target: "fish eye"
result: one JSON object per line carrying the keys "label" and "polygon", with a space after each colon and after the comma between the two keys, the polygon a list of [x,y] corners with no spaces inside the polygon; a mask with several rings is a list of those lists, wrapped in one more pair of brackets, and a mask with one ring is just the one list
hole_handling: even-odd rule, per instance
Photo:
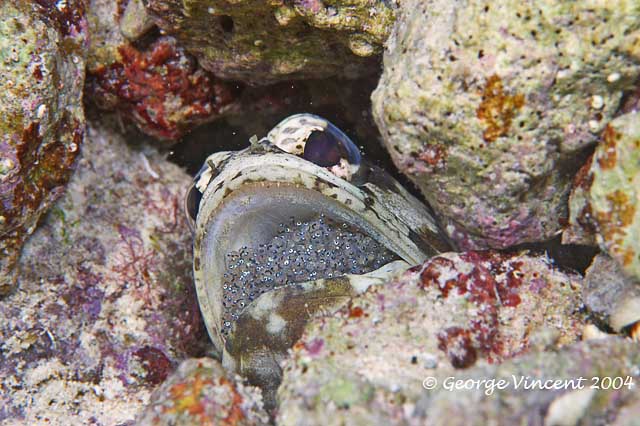
{"label": "fish eye", "polygon": [[304,147],[303,158],[308,161],[312,162],[322,167],[331,167],[339,163],[343,155],[341,143],[330,134],[324,131],[313,131],[308,137]]}
{"label": "fish eye", "polygon": [[187,192],[185,199],[184,206],[185,211],[188,221],[190,227],[192,231],[195,229],[195,223],[197,216],[202,195],[200,191],[196,187],[194,182],[191,186]]}
{"label": "fish eye", "polygon": [[197,216],[201,199],[202,199],[202,194],[196,186],[196,184],[203,174],[209,169],[209,165],[205,162],[201,168],[194,177],[192,183],[187,192],[184,201],[184,210],[187,217],[187,221],[191,231],[195,231],[195,223]]}
{"label": "fish eye", "polygon": [[286,152],[300,157],[319,166],[330,168],[341,164],[341,160],[345,160],[351,167],[357,168],[361,162],[361,154],[354,142],[343,132],[326,119],[312,114],[303,113],[288,117],[277,125],[269,132],[267,139],[276,146]]}
{"label": "fish eye", "polygon": [[302,157],[306,160],[314,163],[322,167],[331,167],[339,164],[341,159],[345,159],[350,165],[359,165],[361,161],[361,155],[358,148],[349,137],[331,123],[326,122],[326,127],[322,130],[315,130],[310,133],[305,142]]}

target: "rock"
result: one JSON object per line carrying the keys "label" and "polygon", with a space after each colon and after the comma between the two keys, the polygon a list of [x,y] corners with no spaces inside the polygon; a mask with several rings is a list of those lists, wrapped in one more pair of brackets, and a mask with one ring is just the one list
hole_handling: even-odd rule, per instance
{"label": "rock", "polygon": [[262,407],[262,398],[259,389],[244,385],[236,378],[229,378],[218,361],[208,358],[184,360],[174,373],[152,394],[151,401],[135,423],[142,426],[161,425],[175,425],[188,426],[192,425],[229,426],[267,425],[269,419]]}
{"label": "rock", "polygon": [[87,57],[87,69],[88,75],[102,68],[108,67],[118,61],[119,57],[118,51],[121,46],[128,45],[128,41],[119,29],[119,22],[124,12],[124,2],[120,1],[102,0],[90,0],[89,6],[87,12],[88,27],[90,35],[90,40],[89,49]]}
{"label": "rock", "polygon": [[[614,119],[606,128],[601,137],[601,141],[595,152],[582,167],[574,180],[573,188],[569,200],[569,223],[563,234],[562,239],[564,243],[579,243],[597,246],[599,242],[603,250],[613,252],[612,256],[622,263],[627,262],[626,270],[632,274],[638,263],[633,261],[633,252],[639,253],[636,234],[638,218],[636,198],[638,174],[640,169],[637,165],[637,149],[640,143],[640,116],[637,112],[637,108],[629,108],[629,112]],[[616,194],[630,199],[626,205],[622,200],[616,199]],[[638,95],[633,94],[626,102]],[[597,201],[597,207],[592,204]]]}
{"label": "rock", "polygon": [[[583,294],[584,303],[587,308],[598,320],[603,322],[617,332],[632,326],[640,321],[640,283],[625,276],[617,262],[605,255],[601,254],[596,257],[587,271],[584,281]],[[634,330],[630,330],[636,339],[640,338],[640,331],[636,326]]]}
{"label": "rock", "polygon": [[562,244],[581,244],[598,247],[595,236],[595,228],[591,220],[591,213],[589,205],[589,189],[593,181],[593,178],[590,172],[593,156],[590,156],[584,165],[580,168],[573,181],[572,188],[569,199],[569,218],[568,223],[562,234]]}
{"label": "rock", "polygon": [[0,85],[3,89],[0,95],[0,215],[0,296],[8,293],[14,288],[16,280],[16,267],[22,246],[27,236],[34,231],[40,217],[62,193],[71,173],[72,167],[83,139],[85,122],[82,106],[82,91],[84,80],[84,58],[86,54],[86,25],[83,2],[71,0],[59,4],[52,0],[25,1],[0,2]]}
{"label": "rock", "polygon": [[579,297],[580,277],[554,269],[545,258],[519,254],[508,255],[491,252],[467,252],[458,254],[448,253],[433,258],[410,270],[398,280],[371,288],[336,315],[318,318],[308,325],[302,337],[294,346],[291,359],[284,364],[283,382],[278,392],[279,406],[277,421],[279,425],[318,424],[323,419],[331,419],[331,424],[400,424],[410,406],[419,399],[422,379],[437,372],[452,374],[472,366],[497,363],[537,348],[555,348],[577,340],[584,324]]}
{"label": "rock", "polygon": [[639,18],[633,2],[570,3],[546,0],[532,4],[510,0],[486,1],[409,0],[402,3],[394,32],[387,44],[383,77],[372,97],[375,119],[396,165],[416,183],[439,215],[449,235],[463,248],[504,248],[520,243],[548,240],[565,224],[567,217],[566,203],[571,179],[585,159],[585,149],[595,143],[600,133],[618,110],[624,91],[633,88],[640,73]]}
{"label": "rock", "polygon": [[[499,365],[480,366],[456,375],[454,379],[459,381],[490,379],[507,381],[504,389],[492,388],[488,385],[472,386],[470,390],[453,391],[443,388],[448,375],[437,374],[440,385],[436,390],[426,391],[416,405],[410,424],[449,425],[510,425],[514,424],[575,425],[596,425],[609,424],[615,418],[617,413],[628,416],[631,409],[637,409],[640,398],[637,388],[640,372],[637,367],[640,362],[640,347],[634,342],[617,337],[577,343],[556,352],[538,352],[514,359]],[[524,382],[533,383],[537,379],[548,385],[559,379],[555,389],[525,388]]]}
{"label": "rock", "polygon": [[174,35],[187,50],[195,55],[203,67],[221,78],[239,80],[255,85],[262,85],[289,79],[303,79],[342,76],[350,77],[371,72],[377,62],[367,58],[379,52],[391,29],[395,15],[395,3],[378,0],[354,0],[346,3],[334,2],[325,4],[318,0],[297,0],[290,3],[259,0],[244,0],[229,2],[222,0],[144,0],[145,6],[156,19],[157,25],[169,34]]}
{"label": "rock", "polygon": [[131,1],[124,11],[120,10],[117,2],[109,0],[93,0],[89,12],[90,27],[92,38],[88,60],[87,92],[90,100],[100,108],[111,111],[118,110],[125,119],[132,121],[143,133],[170,143],[178,139],[197,125],[217,119],[233,108],[238,94],[237,85],[222,82],[201,68],[193,57],[185,52],[172,37],[151,37],[151,42],[136,44],[124,37],[142,37],[149,29],[149,23],[138,1]]}
{"label": "rock", "polygon": [[613,426],[640,426],[640,399],[635,398],[637,399],[622,407],[618,413],[613,423],[610,424]]}
{"label": "rock", "polygon": [[602,140],[595,151],[590,170],[593,179],[589,189],[589,203],[591,216],[597,232],[596,237],[600,246],[621,265],[625,273],[640,281],[640,114],[633,112],[616,118],[605,129]]}
{"label": "rock", "polygon": [[576,179],[570,198],[570,216],[569,225],[563,235],[563,241],[572,242],[580,240],[596,244],[619,263],[624,274],[636,281],[640,280],[640,184],[640,114],[633,110],[616,118],[608,124],[592,157],[582,168]]}
{"label": "rock", "polygon": [[67,190],[25,246],[21,262],[20,290],[0,301],[0,412],[0,422],[11,424],[121,424],[132,421],[149,397],[153,389],[171,373],[181,358],[202,355],[207,339],[192,285],[191,234],[183,217],[182,202],[190,177],[154,150],[143,146],[133,151],[111,127],[93,124],[89,126],[85,146]]}
{"label": "rock", "polygon": [[141,0],[129,0],[120,20],[120,31],[123,36],[132,41],[138,40],[155,26],[151,17],[147,12]]}

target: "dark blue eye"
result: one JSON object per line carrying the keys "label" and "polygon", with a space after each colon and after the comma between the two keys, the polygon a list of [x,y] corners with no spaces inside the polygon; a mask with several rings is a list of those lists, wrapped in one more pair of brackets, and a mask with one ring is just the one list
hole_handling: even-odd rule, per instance
{"label": "dark blue eye", "polygon": [[314,131],[309,135],[304,148],[303,158],[316,164],[322,167],[330,167],[338,164],[342,156],[341,147],[340,143],[326,132],[322,131]]}
{"label": "dark blue eye", "polygon": [[185,201],[185,211],[188,217],[191,221],[195,222],[199,208],[199,206],[202,196],[201,192],[197,189],[195,185],[192,185],[189,189]]}
{"label": "dark blue eye", "polygon": [[187,216],[187,221],[192,231],[195,229],[195,223],[197,216],[201,199],[202,199],[202,194],[197,188],[195,184],[200,178],[202,174],[208,169],[208,165],[205,163],[198,172],[195,176],[192,184],[189,188],[186,195],[184,202],[184,209]]}
{"label": "dark blue eye", "polygon": [[313,131],[307,139],[304,147],[303,158],[316,164],[322,167],[330,167],[339,163],[342,158],[351,164],[355,165],[359,165],[361,160],[360,152],[353,142],[341,131],[330,123],[327,126],[323,131],[317,130]]}

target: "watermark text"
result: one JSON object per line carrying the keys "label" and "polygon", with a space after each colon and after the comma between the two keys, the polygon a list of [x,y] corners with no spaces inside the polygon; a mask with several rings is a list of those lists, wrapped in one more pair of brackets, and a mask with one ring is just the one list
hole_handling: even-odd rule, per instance
{"label": "watermark text", "polygon": [[497,390],[511,389],[516,390],[577,390],[589,388],[593,389],[614,390],[626,388],[633,389],[635,385],[633,376],[597,377],[581,377],[556,379],[550,378],[539,378],[522,375],[512,375],[508,377],[494,378],[472,378],[460,379],[453,376],[446,377],[439,383],[438,379],[430,376],[423,380],[423,387],[429,391],[440,387],[448,391],[458,391],[481,390],[488,396],[493,394]]}

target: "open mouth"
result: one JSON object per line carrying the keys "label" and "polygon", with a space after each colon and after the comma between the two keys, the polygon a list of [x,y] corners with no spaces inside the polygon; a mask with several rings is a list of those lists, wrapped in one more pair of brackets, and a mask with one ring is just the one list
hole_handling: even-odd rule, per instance
{"label": "open mouth", "polygon": [[209,260],[202,265],[204,276],[211,282],[218,282],[209,289],[220,294],[212,300],[222,301],[219,310],[222,335],[228,335],[234,323],[246,308],[262,294],[278,288],[319,279],[334,278],[348,274],[363,275],[401,258],[383,234],[355,212],[329,197],[312,190],[280,182],[249,183],[228,194],[209,218],[202,246],[205,250],[202,255]]}
{"label": "open mouth", "polygon": [[[329,305],[393,274],[402,267],[418,263],[447,245],[426,208],[398,184],[374,166],[362,161],[356,146],[346,136],[318,117],[296,116],[280,124],[265,138],[251,140],[252,145],[243,151],[214,153],[209,157],[188,194],[185,205],[188,216],[195,226],[194,253],[194,273],[199,302],[211,339],[219,350],[237,346],[239,340],[261,325],[251,322],[265,313],[276,312],[278,304],[316,290],[316,309]],[[273,347],[275,340],[288,344],[291,327],[300,327],[311,313],[303,298],[281,314],[288,318],[287,327],[274,327],[266,331]],[[322,288],[335,289],[336,293],[322,293]]]}

